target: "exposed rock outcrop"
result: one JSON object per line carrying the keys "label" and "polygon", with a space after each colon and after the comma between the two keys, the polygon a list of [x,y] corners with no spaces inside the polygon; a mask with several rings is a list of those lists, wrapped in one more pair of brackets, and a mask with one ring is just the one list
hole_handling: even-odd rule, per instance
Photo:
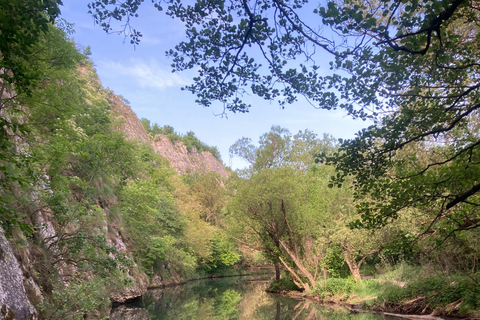
{"label": "exposed rock outcrop", "polygon": [[150,143],[157,154],[169,161],[171,166],[180,174],[195,173],[217,172],[223,177],[228,177],[229,173],[225,168],[222,162],[217,159],[209,152],[198,152],[194,149],[189,151],[182,142],[172,143],[165,135],[156,135],[152,141],[136,115],[131,109],[131,107],[126,104],[116,95],[112,94],[109,99],[112,107],[111,111],[120,131],[124,132],[127,139],[140,141],[146,143]]}
{"label": "exposed rock outcrop", "polygon": [[[110,297],[110,300],[115,303],[124,303],[144,295],[147,291],[148,283],[148,277],[142,272],[134,261],[133,264],[130,268],[130,272],[127,276],[130,278],[132,284],[112,293]],[[107,240],[107,244],[114,247],[122,254],[129,255],[133,262],[133,259],[122,236],[117,229],[111,226],[109,229],[107,222],[104,220],[104,230]]]}
{"label": "exposed rock outcrop", "polygon": [[125,134],[126,137],[130,139],[135,139],[146,143],[150,143],[150,139],[149,136],[143,127],[136,114],[132,111],[131,107],[126,104],[115,94],[111,94],[109,101],[112,107],[111,111],[116,123],[118,123],[118,129]]}
{"label": "exposed rock outcrop", "polygon": [[22,270],[10,247],[9,243],[5,237],[3,229],[0,226],[0,319],[17,319],[15,320],[31,319],[35,318],[36,311],[28,299],[24,285],[24,279]]}
{"label": "exposed rock outcrop", "polygon": [[229,174],[222,163],[218,160],[209,152],[204,151],[199,154],[194,148],[192,151],[188,151],[185,145],[181,142],[172,143],[165,135],[156,135],[153,143],[152,144],[155,151],[158,154],[169,161],[171,165],[179,174],[217,172],[223,177],[228,177]]}

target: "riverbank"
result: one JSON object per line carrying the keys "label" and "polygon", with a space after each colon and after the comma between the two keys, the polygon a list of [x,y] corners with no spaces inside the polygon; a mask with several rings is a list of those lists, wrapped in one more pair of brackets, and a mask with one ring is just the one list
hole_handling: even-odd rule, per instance
{"label": "riverbank", "polygon": [[[324,297],[310,292],[288,291],[278,291],[281,295],[296,299],[306,299],[321,304],[341,306],[348,309],[353,313],[366,312],[375,312],[387,315],[412,319],[442,319],[446,317],[450,318],[465,319],[480,319],[480,310],[466,309],[464,304],[462,308],[463,299],[459,299],[453,302],[445,304],[440,303],[436,304],[432,304],[431,297],[440,295],[442,293],[433,291],[429,296],[419,296],[415,298],[396,302],[388,301],[382,293],[376,296],[362,296],[353,292],[351,294],[339,293],[335,295]],[[387,283],[386,287],[393,284]],[[376,280],[366,280],[370,282]]]}

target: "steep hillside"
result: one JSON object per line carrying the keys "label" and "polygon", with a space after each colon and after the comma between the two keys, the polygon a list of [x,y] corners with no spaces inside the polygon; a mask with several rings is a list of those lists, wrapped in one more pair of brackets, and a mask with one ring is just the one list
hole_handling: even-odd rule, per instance
{"label": "steep hillside", "polygon": [[169,161],[171,166],[175,169],[178,174],[199,173],[215,172],[219,174],[223,177],[228,177],[229,173],[226,170],[222,162],[218,160],[208,151],[198,152],[194,149],[190,151],[187,148],[182,142],[178,142],[172,143],[165,135],[156,135],[152,140],[146,132],[136,114],[132,111],[131,107],[126,104],[116,95],[112,93],[109,99],[112,108],[111,112],[118,130],[125,133],[127,139],[140,141],[150,143],[154,149],[155,153]]}
{"label": "steep hillside", "polygon": [[131,107],[124,103],[120,98],[120,97],[112,93],[109,98],[109,102],[111,106],[111,112],[114,119],[114,123],[119,131],[124,132],[127,139],[134,140],[138,140],[146,143],[150,143],[150,137],[144,129],[141,123],[134,112],[131,109]]}

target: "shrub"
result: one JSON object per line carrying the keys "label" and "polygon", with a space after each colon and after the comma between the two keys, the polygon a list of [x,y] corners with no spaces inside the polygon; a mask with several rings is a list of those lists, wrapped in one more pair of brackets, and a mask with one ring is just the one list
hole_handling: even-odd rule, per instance
{"label": "shrub", "polygon": [[282,278],[278,280],[272,280],[272,281],[269,286],[268,291],[274,292],[285,291],[299,291],[301,290],[294,282],[287,278]]}
{"label": "shrub", "polygon": [[392,283],[385,283],[383,288],[383,292],[381,294],[377,299],[379,301],[397,304],[404,300],[405,296],[406,296],[404,288]]}
{"label": "shrub", "polygon": [[397,281],[414,282],[418,281],[423,271],[421,266],[411,265],[405,262],[401,262],[397,264],[392,266],[384,263],[376,269],[382,274],[378,278],[390,281]]}
{"label": "shrub", "polygon": [[311,293],[319,296],[323,298],[334,296],[340,297],[338,296],[346,297],[350,296],[356,284],[352,278],[329,278],[325,281],[317,284],[312,291]]}
{"label": "shrub", "polygon": [[339,278],[330,278],[326,280],[325,290],[335,296],[340,295],[347,295],[347,296],[352,292],[354,285],[355,287],[355,282],[350,278],[345,279]]}
{"label": "shrub", "polygon": [[382,291],[383,287],[384,284],[376,280],[364,280],[364,281],[356,283],[353,288],[353,292],[359,297],[375,297],[379,295]]}

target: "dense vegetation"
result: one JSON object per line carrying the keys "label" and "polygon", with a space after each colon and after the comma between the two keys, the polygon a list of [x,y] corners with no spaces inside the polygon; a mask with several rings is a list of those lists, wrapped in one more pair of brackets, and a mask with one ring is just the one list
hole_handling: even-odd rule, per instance
{"label": "dense vegetation", "polygon": [[[314,170],[324,171],[331,187],[348,188],[343,199],[345,208],[332,210],[327,216],[334,215],[352,228],[340,233],[339,242],[329,242],[330,258],[341,252],[355,280],[359,281],[359,268],[366,263],[372,265],[383,259],[394,265],[402,260],[441,273],[444,278],[423,282],[435,298],[428,300],[426,310],[436,301],[440,304],[451,302],[453,310],[460,305],[476,308],[478,280],[479,174],[479,110],[480,10],[477,2],[465,0],[379,1],[333,0],[319,4],[314,1],[197,1],[193,4],[176,0],[155,2],[156,8],[170,16],[179,17],[185,24],[187,39],[168,51],[176,71],[200,68],[198,75],[186,89],[197,95],[197,102],[205,107],[218,100],[231,112],[246,112],[250,106],[242,100],[243,94],[253,94],[268,100],[278,100],[282,106],[295,102],[301,94],[318,107],[330,110],[341,108],[354,118],[369,119],[375,124],[360,132],[355,139],[342,141],[335,152],[322,154],[316,159],[328,165]],[[312,223],[306,204],[313,200],[302,187],[310,184],[301,179],[292,162],[285,168],[286,155],[280,146],[278,159],[263,159],[263,153],[269,150],[262,137],[259,150],[245,141],[239,141],[234,151],[252,164],[237,192],[233,207],[251,230],[250,240],[262,246],[275,264],[281,263],[299,285],[309,289],[317,283],[316,272],[302,258],[311,257],[311,244],[323,237],[299,223],[304,220],[315,229],[337,230],[338,226]],[[137,0],[117,11],[119,1],[107,3],[92,1],[90,11],[105,30],[115,27],[115,20],[135,15],[143,0]],[[426,292],[409,286],[398,291],[396,303]],[[331,73],[321,72],[326,54],[331,56]],[[133,42],[139,43],[141,36],[135,29],[129,34]],[[328,194],[317,180],[313,185],[323,194]],[[455,280],[454,276],[465,277],[468,281]],[[457,294],[436,294],[440,290]],[[319,222],[322,217],[316,216],[312,221]],[[334,231],[327,239],[336,239]],[[351,244],[361,243],[360,250]],[[356,241],[348,242],[351,235]]]}
{"label": "dense vegetation", "polygon": [[77,50],[64,30],[48,24],[47,29],[39,33],[39,41],[29,49],[31,56],[24,61],[38,76],[25,88],[3,81],[1,102],[2,136],[1,180],[0,191],[2,201],[0,223],[5,233],[12,242],[16,257],[25,263],[29,275],[40,288],[43,299],[36,295],[33,286],[27,290],[42,318],[49,319],[82,318],[86,315],[97,317],[108,310],[111,294],[143,281],[155,278],[165,283],[217,272],[239,262],[240,254],[235,245],[225,236],[220,227],[224,214],[222,210],[226,195],[223,178],[214,173],[184,177],[178,176],[165,160],[154,154],[151,146],[128,140],[116,129],[122,120],[111,113],[112,92],[99,86],[91,61]]}
{"label": "dense vegetation", "polygon": [[[43,299],[35,295],[35,288],[26,288],[43,319],[98,317],[108,309],[110,295],[143,281],[151,283],[185,279],[244,266],[268,263],[275,267],[276,277],[271,289],[301,289],[326,299],[351,298],[371,307],[404,312],[478,315],[480,307],[479,168],[479,9],[475,1],[330,1],[326,7],[315,8],[324,26],[331,27],[341,41],[331,42],[301,20],[296,12],[309,1],[262,1],[262,6],[251,7],[251,1],[199,1],[196,7],[169,5],[168,14],[182,18],[192,39],[169,52],[178,71],[200,66],[204,72],[189,89],[199,95],[199,104],[208,105],[217,98],[231,111],[247,111],[236,92],[250,85],[251,92],[269,100],[282,98],[281,103],[292,103],[300,93],[327,109],[341,107],[353,116],[372,120],[374,125],[360,132],[356,138],[338,143],[328,134],[320,138],[309,129],[292,135],[287,129],[275,126],[254,144],[250,138],[241,138],[230,148],[230,154],[245,159],[251,166],[224,179],[214,173],[180,176],[147,145],[128,140],[116,129],[120,122],[110,113],[112,94],[99,86],[91,63],[69,39],[69,23],[52,24],[58,14],[59,1],[26,1],[2,3],[0,19],[1,84],[0,97],[0,187],[1,203],[0,222],[26,272],[40,288]],[[109,31],[109,20],[134,15],[141,1],[127,1],[117,10],[107,9],[118,1],[99,1],[90,5],[98,20]],[[160,127],[143,118],[144,129],[153,135],[163,134],[198,151],[211,151],[220,159],[217,149],[204,146],[191,132],[180,136],[169,126]],[[334,56],[331,66],[338,74],[321,77],[310,53],[321,48]],[[264,52],[266,71],[245,50],[255,46]],[[295,59],[305,54],[310,65],[298,65]],[[137,44],[140,34],[134,31],[132,41]],[[267,22],[272,13],[276,22]],[[234,11],[241,19],[231,18]]]}

